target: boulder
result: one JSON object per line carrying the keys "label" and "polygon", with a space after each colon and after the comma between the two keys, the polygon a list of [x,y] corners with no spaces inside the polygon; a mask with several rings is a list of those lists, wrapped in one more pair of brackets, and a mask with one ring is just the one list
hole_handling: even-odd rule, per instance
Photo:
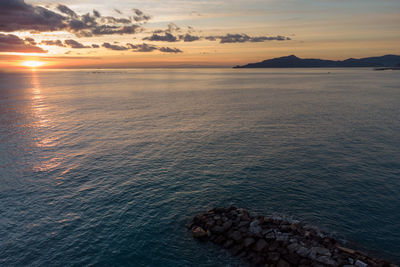
{"label": "boulder", "polygon": [[249,247],[253,244],[255,243],[255,239],[251,237],[246,238],[244,239],[243,243],[245,247]]}
{"label": "boulder", "polygon": [[231,238],[236,242],[240,242],[242,240],[242,236],[240,232],[239,231],[235,231],[230,235],[230,239]]}
{"label": "boulder", "polygon": [[275,262],[279,261],[280,258],[280,254],[276,252],[269,252],[268,255],[268,261],[273,262]]}
{"label": "boulder", "polygon": [[258,252],[260,252],[264,250],[268,245],[268,243],[263,239],[259,239],[255,245],[253,249],[254,250]]}
{"label": "boulder", "polygon": [[229,230],[232,226],[233,222],[232,224],[232,221],[229,220],[227,221],[224,223],[223,223],[222,227],[224,231],[225,231]]}
{"label": "boulder", "polygon": [[278,262],[277,267],[290,267],[291,265],[286,261],[282,259],[281,258]]}
{"label": "boulder", "polygon": [[250,223],[249,231],[254,234],[257,234],[255,235],[261,234],[262,230],[261,226],[259,225],[259,221],[257,220],[255,220]]}
{"label": "boulder", "polygon": [[220,234],[224,233],[224,228],[222,226],[216,225],[215,226],[211,228],[211,232],[214,234]]}
{"label": "boulder", "polygon": [[207,233],[203,228],[199,227],[194,227],[192,230],[192,235],[193,237],[198,239],[207,237]]}
{"label": "boulder", "polygon": [[355,266],[360,267],[367,267],[368,265],[368,264],[360,260],[358,260],[355,262]]}

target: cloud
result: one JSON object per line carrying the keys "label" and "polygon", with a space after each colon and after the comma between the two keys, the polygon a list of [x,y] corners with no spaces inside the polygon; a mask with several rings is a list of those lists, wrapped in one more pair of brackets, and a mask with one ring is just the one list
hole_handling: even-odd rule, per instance
{"label": "cloud", "polygon": [[137,22],[146,22],[150,20],[151,18],[151,16],[144,14],[141,10],[134,8],[133,11],[134,13],[133,20]]}
{"label": "cloud", "polygon": [[159,51],[165,53],[182,53],[183,51],[177,48],[164,47],[160,47],[150,44],[145,43],[141,44],[134,44],[128,43],[124,46],[125,45],[119,45],[107,43],[103,43],[102,47],[112,50],[119,51],[123,51],[130,50],[134,52],[148,52]]}
{"label": "cloud", "polygon": [[201,39],[201,37],[192,35],[188,33],[184,35],[180,35],[179,38],[179,39],[184,41],[185,42],[190,42],[197,41]]}
{"label": "cloud", "polygon": [[165,32],[164,35],[160,35],[154,32],[152,36],[143,38],[143,40],[156,41],[172,42],[176,42],[179,41],[177,37],[172,34],[168,32]]}
{"label": "cloud", "polygon": [[89,13],[82,15],[78,14],[68,7],[64,5],[58,5],[55,11],[39,6],[28,4],[23,0],[0,0],[0,31],[7,32],[21,31],[48,32],[61,30],[73,33],[79,37],[84,36],[88,37],[96,35],[127,34],[134,34],[142,30],[139,22],[147,22],[151,17],[146,15],[141,11],[137,9],[132,18],[117,18],[109,16],[102,16],[98,11],[94,10],[93,14]]}
{"label": "cloud", "polygon": [[278,35],[279,36],[261,36],[253,37],[249,36],[246,34],[231,34],[227,34],[222,36],[208,36],[204,38],[210,41],[214,41],[219,40],[221,44],[222,43],[236,43],[255,42],[276,41],[282,41],[291,40],[291,38]]}
{"label": "cloud", "polygon": [[27,38],[27,40],[20,39],[18,36],[11,34],[1,34],[0,32],[0,52],[13,52],[34,53],[44,53],[48,52],[39,47],[35,45],[33,45],[37,43],[31,38]]}
{"label": "cloud", "polygon": [[128,50],[131,48],[127,47],[118,45],[114,45],[109,43],[103,43],[102,47],[103,45],[103,47],[108,49],[120,51]]}
{"label": "cloud", "polygon": [[60,30],[66,27],[65,21],[65,17],[59,14],[42,7],[29,5],[24,2],[24,0],[0,0],[0,31],[6,32],[21,31],[53,31]]}
{"label": "cloud", "polygon": [[40,44],[51,46],[55,46],[64,47],[66,46],[63,44],[61,40],[42,40]]}
{"label": "cloud", "polygon": [[158,49],[160,50],[159,51],[166,53],[182,53],[183,51],[177,48],[162,47]]}
{"label": "cloud", "polygon": [[57,7],[57,8],[60,12],[65,14],[69,16],[70,17],[74,18],[78,18],[78,15],[72,10],[68,7],[64,5],[60,4]]}
{"label": "cloud", "polygon": [[130,45],[134,52],[151,52],[155,50],[159,50],[158,49],[156,46],[144,43],[142,44],[134,45]]}
{"label": "cloud", "polygon": [[69,39],[64,41],[64,44],[72,48],[76,49],[91,48],[91,46],[87,46],[83,45],[83,44],[71,39]]}
{"label": "cloud", "polygon": [[101,47],[97,44],[92,44],[92,48],[98,48]]}
{"label": "cloud", "polygon": [[[200,36],[194,35],[190,33],[182,34],[177,36],[173,35],[168,29],[166,30],[158,30],[154,32],[151,36],[143,38],[143,40],[155,41],[172,42],[177,42],[181,41],[186,42],[192,42],[201,40],[218,41],[222,44],[227,43],[239,43],[254,42],[277,41],[286,41],[291,40],[291,38],[279,35],[275,36],[257,36],[253,37],[246,34],[231,34],[229,33],[225,35],[213,36]],[[193,32],[192,28],[189,28],[190,32]]]}
{"label": "cloud", "polygon": [[29,43],[29,44],[34,46],[38,44],[36,42],[33,38],[29,37],[26,37],[24,40]]}

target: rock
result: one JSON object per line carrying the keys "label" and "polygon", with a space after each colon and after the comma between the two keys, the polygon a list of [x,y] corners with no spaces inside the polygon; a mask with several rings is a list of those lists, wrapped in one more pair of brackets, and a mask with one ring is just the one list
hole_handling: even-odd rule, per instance
{"label": "rock", "polygon": [[232,224],[232,221],[228,220],[230,221],[226,221],[222,226],[223,230],[225,231],[229,230],[232,226],[233,222]]}
{"label": "rock", "polygon": [[248,247],[255,243],[255,239],[254,238],[248,237],[249,238],[245,238],[243,243],[245,247]]}
{"label": "rock", "polygon": [[239,228],[246,226],[247,227],[250,223],[250,221],[240,221],[240,223],[238,225]]}
{"label": "rock", "polygon": [[331,257],[325,256],[319,256],[316,260],[316,261],[329,266],[335,266],[338,264],[333,260],[329,258]]}
{"label": "rock", "polygon": [[216,208],[205,213],[196,215],[193,219],[187,226],[192,233],[193,237],[202,240],[208,240],[226,249],[229,249],[232,254],[247,259],[249,263],[257,266],[280,267],[298,266],[303,267],[311,266],[316,267],[336,266],[357,267],[377,266],[382,267],[397,267],[389,262],[371,257],[362,252],[338,245],[338,241],[314,227],[306,226],[297,222],[279,217],[265,217],[250,213],[243,209],[231,208],[227,209],[221,208]]}
{"label": "rock", "polygon": [[330,256],[331,256],[331,254],[329,250],[329,249],[321,247],[313,247],[310,249],[315,251],[317,255]]}
{"label": "rock", "polygon": [[268,241],[276,240],[275,239],[275,233],[271,231],[271,232],[266,233],[265,235],[265,239]]}
{"label": "rock", "polygon": [[260,221],[256,220],[250,223],[249,231],[254,234],[259,235],[257,234],[261,234],[262,230],[261,225],[260,227],[259,222]]}
{"label": "rock", "polygon": [[222,244],[226,239],[223,235],[220,235],[212,241],[217,244]]}
{"label": "rock", "polygon": [[309,255],[308,253],[308,258],[312,260],[316,260],[317,256],[316,250],[311,249]]}
{"label": "rock", "polygon": [[269,251],[276,251],[279,246],[279,243],[275,241],[275,242],[272,243],[268,248]]}
{"label": "rock", "polygon": [[272,229],[266,228],[268,229],[263,229],[261,234],[264,236],[265,235],[273,231]]}
{"label": "rock", "polygon": [[278,262],[277,267],[290,267],[291,265],[286,261],[282,259],[281,258]]}
{"label": "rock", "polygon": [[288,233],[291,231],[290,225],[281,225],[280,228],[281,232]]}
{"label": "rock", "polygon": [[339,250],[349,254],[353,255],[355,254],[355,250],[339,246],[340,245],[336,245],[336,248]]}
{"label": "rock", "polygon": [[276,234],[275,232],[276,240],[276,241],[285,242],[287,242],[289,239],[289,235],[286,233],[277,232]]}
{"label": "rock", "polygon": [[300,266],[311,266],[311,262],[312,263],[309,259],[301,259],[299,263]]}
{"label": "rock", "polygon": [[304,258],[307,257],[308,253],[309,255],[310,250],[305,247],[301,246],[299,246],[296,252],[298,255]]}
{"label": "rock", "polygon": [[246,215],[248,214],[243,214],[239,216],[241,221],[250,221],[250,218]]}
{"label": "rock", "polygon": [[193,237],[198,239],[207,237],[207,233],[203,228],[199,227],[194,227],[192,231],[192,235]]}
{"label": "rock", "polygon": [[355,262],[355,266],[360,267],[366,267],[369,265],[365,263],[362,261],[358,260]]}
{"label": "rock", "polygon": [[297,266],[300,259],[297,255],[298,254],[288,254],[283,256],[285,260],[286,260],[293,265],[296,265]]}
{"label": "rock", "polygon": [[216,225],[215,226],[211,228],[211,232],[215,234],[220,234],[224,233],[224,228],[222,226]]}
{"label": "rock", "polygon": [[287,245],[287,250],[288,248],[289,252],[293,253],[294,252],[298,249],[299,245],[300,244],[294,243],[290,244],[288,247]]}
{"label": "rock", "polygon": [[280,258],[280,254],[276,252],[269,252],[268,255],[268,260],[272,262],[277,262]]}
{"label": "rock", "polygon": [[258,252],[260,252],[264,250],[268,245],[268,243],[263,239],[259,239],[255,245],[254,250]]}
{"label": "rock", "polygon": [[234,231],[230,236],[234,241],[239,242],[242,240],[242,236],[240,232],[238,231]]}

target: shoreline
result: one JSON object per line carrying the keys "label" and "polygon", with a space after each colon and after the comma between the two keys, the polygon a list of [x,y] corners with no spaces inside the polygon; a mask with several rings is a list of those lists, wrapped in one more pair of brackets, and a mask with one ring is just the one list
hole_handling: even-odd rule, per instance
{"label": "shoreline", "polygon": [[372,257],[360,251],[345,247],[336,239],[312,226],[305,225],[299,221],[284,218],[277,216],[268,216],[256,215],[244,209],[233,207],[227,208],[215,208],[195,216],[188,226],[194,238],[201,241],[209,241],[229,251],[232,256],[239,258],[254,266],[276,266],[280,267],[303,266],[352,266],[365,267],[370,266],[399,267],[388,261]]}

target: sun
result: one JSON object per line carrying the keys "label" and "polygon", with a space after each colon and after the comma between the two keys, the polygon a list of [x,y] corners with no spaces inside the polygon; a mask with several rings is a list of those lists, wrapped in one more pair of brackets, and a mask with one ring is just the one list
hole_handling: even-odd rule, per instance
{"label": "sun", "polygon": [[21,63],[21,65],[26,67],[35,68],[43,66],[46,63],[39,61],[25,61]]}

